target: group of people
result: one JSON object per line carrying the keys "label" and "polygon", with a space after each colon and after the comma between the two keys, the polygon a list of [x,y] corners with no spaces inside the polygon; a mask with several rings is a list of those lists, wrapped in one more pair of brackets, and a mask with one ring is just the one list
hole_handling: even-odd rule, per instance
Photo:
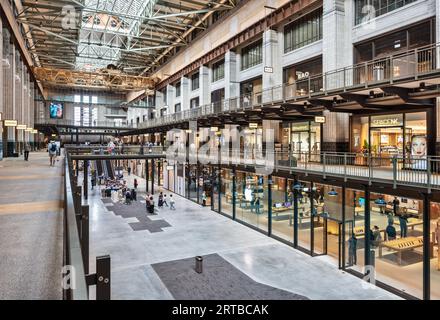
{"label": "group of people", "polygon": [[[172,194],[170,194],[169,199],[169,203],[168,205],[167,195],[162,193],[161,191],[158,197],[158,208],[161,209],[165,206],[170,208],[170,210],[176,210],[175,205],[175,201]],[[145,200],[146,200],[146,209],[149,214],[155,214],[154,207],[155,209],[154,199],[153,195],[151,195],[147,193]]]}
{"label": "group of people", "polygon": [[[387,215],[387,226],[385,230],[386,239],[389,241],[397,239],[397,231],[394,225],[394,220],[396,216],[399,220],[400,232],[400,237],[404,238],[408,237],[408,219],[410,216],[406,207],[401,207],[400,202],[396,196],[392,202],[393,210],[385,210],[385,208],[381,207],[381,214]],[[384,241],[379,226],[375,225],[372,230],[369,230],[369,238],[371,242],[372,247],[375,248],[379,247],[381,242]],[[349,264],[356,264],[357,239],[356,235],[353,233],[348,241],[349,249]]]}

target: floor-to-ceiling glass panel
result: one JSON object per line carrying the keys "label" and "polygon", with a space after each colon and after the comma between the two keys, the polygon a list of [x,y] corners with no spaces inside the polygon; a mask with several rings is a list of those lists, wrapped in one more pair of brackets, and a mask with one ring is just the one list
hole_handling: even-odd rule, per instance
{"label": "floor-to-ceiling glass panel", "polygon": [[189,175],[188,173],[189,184],[188,189],[189,187],[189,199],[193,201],[197,202],[197,165],[190,165],[189,168]]}
{"label": "floor-to-ceiling glass panel", "polygon": [[314,251],[318,254],[325,253],[334,258],[335,263],[338,264],[340,246],[339,239],[340,235],[341,225],[343,223],[342,214],[342,200],[343,196],[342,192],[342,188],[329,185],[315,184],[316,190],[314,194],[316,202],[317,202],[316,211],[317,212],[314,223]]}
{"label": "floor-to-ceiling glass panel", "polygon": [[217,212],[220,212],[220,202],[219,204],[220,196],[220,189],[219,178],[221,174],[221,170],[220,170],[216,167],[212,167],[211,170],[212,191],[212,200],[211,198],[212,204],[212,209]]}
{"label": "floor-to-ceiling glass panel", "polygon": [[220,193],[221,201],[221,212],[232,217],[233,213],[233,203],[232,199],[233,185],[232,170],[224,169],[222,170],[221,183],[221,189],[220,187],[221,195]]}
{"label": "floor-to-ceiling glass panel", "polygon": [[258,176],[252,173],[241,173],[236,177],[239,177],[239,183],[237,187],[237,203],[236,207],[237,213],[237,219],[241,220],[251,225],[261,229],[267,232],[268,220],[268,195],[267,178],[262,176]]}
{"label": "floor-to-ceiling glass panel", "polygon": [[345,196],[345,266],[358,272],[364,272],[365,225],[365,192],[360,190],[351,189],[347,188]]}
{"label": "floor-to-ceiling glass panel", "polygon": [[311,204],[310,200],[311,184],[310,182],[306,182],[300,181],[301,187],[298,191],[298,245],[304,249],[309,250],[311,249]]}
{"label": "floor-to-ceiling glass panel", "polygon": [[406,293],[422,299],[423,294],[422,290],[423,284],[423,201],[400,197],[395,197],[385,194],[371,193],[370,202],[371,250],[373,251],[375,263],[376,279]]}
{"label": "floor-to-ceiling glass panel", "polygon": [[440,300],[440,203],[431,203],[430,214],[430,235],[432,252],[430,252],[430,273],[431,299],[436,300]]}
{"label": "floor-to-ceiling glass panel", "polygon": [[211,202],[212,192],[213,185],[212,182],[214,178],[211,174],[212,169],[208,166],[200,166],[199,179],[199,203],[204,206],[211,206]]}
{"label": "floor-to-ceiling glass panel", "polygon": [[293,200],[291,195],[289,198],[288,180],[285,178],[273,177],[272,196],[272,234],[290,242],[293,242]]}

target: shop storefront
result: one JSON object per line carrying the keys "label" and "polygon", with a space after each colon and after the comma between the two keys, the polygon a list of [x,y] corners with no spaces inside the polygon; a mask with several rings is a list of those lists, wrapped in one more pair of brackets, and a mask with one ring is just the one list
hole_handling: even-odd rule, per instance
{"label": "shop storefront", "polygon": [[425,111],[419,112],[410,112],[381,115],[361,116],[353,115],[351,118],[351,126],[352,130],[351,141],[351,151],[364,154],[371,153],[372,155],[386,158],[395,156],[400,157],[412,157],[423,158],[429,155],[435,154],[435,142],[430,140],[428,137],[434,134],[427,120],[429,112]]}
{"label": "shop storefront", "polygon": [[284,82],[286,85],[286,97],[301,96],[321,92],[323,89],[323,81],[321,76],[322,72],[322,56],[288,67],[284,69]]}
{"label": "shop storefront", "polygon": [[290,149],[292,153],[297,153],[308,154],[315,161],[319,161],[319,155],[321,151],[322,131],[322,124],[316,123],[313,121],[303,122],[289,123],[283,124],[282,142],[283,148]]}

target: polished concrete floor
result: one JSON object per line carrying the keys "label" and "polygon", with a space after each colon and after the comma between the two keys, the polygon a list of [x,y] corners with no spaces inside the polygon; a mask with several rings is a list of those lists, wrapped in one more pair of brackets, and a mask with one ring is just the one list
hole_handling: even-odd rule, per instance
{"label": "polished concrete floor", "polygon": [[[93,264],[95,256],[110,254],[112,262],[112,299],[173,299],[172,295],[151,266],[154,264],[212,254],[217,254],[254,280],[260,283],[314,299],[381,299],[399,299],[391,293],[370,285],[355,277],[345,273],[324,259],[311,257],[249,228],[176,195],[176,212],[163,207],[158,215],[150,219],[165,219],[171,226],[162,232],[152,233],[148,231],[134,231],[123,217],[116,215],[109,210],[101,199],[99,190],[90,191],[89,199],[91,219],[91,271],[95,270]],[[140,187],[145,191],[145,182],[139,178]],[[131,185],[133,175],[127,179]]]}
{"label": "polished concrete floor", "polygon": [[55,167],[50,167],[47,152],[31,153],[27,163],[21,158],[10,158],[0,161],[0,300],[6,299],[33,300],[62,298],[61,281],[62,253],[62,206],[62,161],[57,162]]}

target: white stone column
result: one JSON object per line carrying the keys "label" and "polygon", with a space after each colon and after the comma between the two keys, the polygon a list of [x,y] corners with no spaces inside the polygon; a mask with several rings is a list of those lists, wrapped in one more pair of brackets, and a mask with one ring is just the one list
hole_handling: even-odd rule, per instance
{"label": "white stone column", "polygon": [[175,87],[172,85],[171,84],[167,85],[166,93],[167,95],[167,103],[168,109],[167,114],[171,114],[174,113],[174,104],[176,92],[175,91]]}
{"label": "white stone column", "polygon": [[240,84],[238,82],[238,70],[237,55],[235,52],[228,50],[225,55],[225,99],[226,101],[231,98],[239,97]]}
{"label": "white stone column", "polygon": [[[352,22],[353,18],[352,11],[352,2],[341,0],[324,0],[323,5],[323,73],[331,71],[348,66],[353,65],[353,47],[351,38]],[[349,151],[349,113],[336,113],[325,111],[324,114],[327,120],[323,127],[323,139],[321,146],[321,151]],[[324,76],[324,86],[328,89],[339,86],[343,78],[338,75],[328,77]]]}
{"label": "white stone column", "polygon": [[189,110],[190,108],[190,81],[188,78],[188,77],[183,76],[181,79],[181,110]]}
{"label": "white stone column", "polygon": [[263,37],[263,45],[262,49],[263,55],[263,98],[263,102],[268,102],[282,99],[283,69],[282,62],[283,40],[283,33],[271,29],[264,32]]}
{"label": "white stone column", "polygon": [[209,69],[207,66],[201,65],[203,66],[200,66],[199,74],[200,92],[199,102],[200,106],[208,105],[211,103],[210,84],[209,73]]}

